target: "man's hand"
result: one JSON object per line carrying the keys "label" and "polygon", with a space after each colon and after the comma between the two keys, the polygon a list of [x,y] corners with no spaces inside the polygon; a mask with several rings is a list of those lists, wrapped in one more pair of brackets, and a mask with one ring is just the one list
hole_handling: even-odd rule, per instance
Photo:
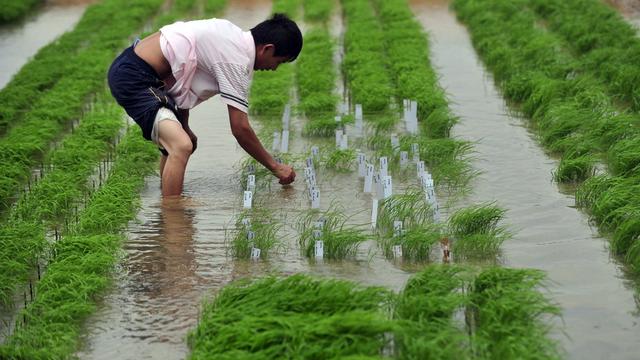
{"label": "man's hand", "polygon": [[197,142],[198,138],[197,137],[190,128],[184,128],[185,132],[187,133],[191,140],[193,146],[192,153],[192,155],[195,151],[197,147]]}
{"label": "man's hand", "polygon": [[282,164],[277,164],[275,168],[274,168],[272,172],[279,180],[279,184],[286,185],[291,183],[295,180],[296,174],[292,167],[288,165]]}

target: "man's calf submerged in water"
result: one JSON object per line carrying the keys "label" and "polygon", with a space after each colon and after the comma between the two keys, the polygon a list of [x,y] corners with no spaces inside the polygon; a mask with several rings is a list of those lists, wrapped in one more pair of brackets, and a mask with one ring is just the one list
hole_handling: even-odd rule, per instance
{"label": "man's calf submerged in water", "polygon": [[182,191],[185,169],[189,158],[197,146],[197,138],[188,125],[189,110],[210,97],[220,93],[220,100],[227,105],[232,133],[242,148],[279,178],[281,184],[288,184],[294,181],[296,174],[291,166],[277,163],[265,149],[248,122],[248,94],[254,70],[275,70],[281,63],[294,61],[302,49],[302,35],[296,23],[281,14],[277,14],[246,32],[227,20],[211,19],[176,23],[162,27],[159,31],[135,43],[116,58],[109,70],[108,79],[112,95],[141,128],[144,137],[158,145],[162,154],[160,169],[162,181],[162,193],[164,197],[179,196]]}

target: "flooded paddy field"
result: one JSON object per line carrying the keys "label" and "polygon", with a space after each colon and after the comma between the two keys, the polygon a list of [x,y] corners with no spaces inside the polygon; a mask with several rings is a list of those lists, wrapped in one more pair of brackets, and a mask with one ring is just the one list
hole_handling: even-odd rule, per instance
{"label": "flooded paddy field", "polygon": [[[530,293],[544,298],[540,318],[529,321],[541,335],[537,340],[541,358],[599,359],[603,358],[634,359],[639,349],[637,287],[624,262],[612,255],[608,240],[577,206],[573,186],[558,185],[552,176],[560,160],[541,146],[535,128],[506,102],[496,81],[476,52],[468,29],[457,18],[448,0],[409,0],[406,8],[430,40],[424,62],[433,67],[436,82],[444,91],[447,100],[443,105],[457,121],[446,135],[423,135],[433,129],[422,124],[417,137],[411,136],[402,99],[387,95],[384,110],[368,111],[365,106],[363,132],[352,122],[360,84],[354,69],[344,65],[359,38],[349,33],[362,19],[366,6],[376,9],[370,13],[389,33],[381,38],[391,56],[386,61],[401,59],[388,44],[394,23],[387,19],[383,1],[349,0],[330,2],[331,14],[325,25],[334,43],[332,59],[335,77],[336,114],[342,114],[348,139],[347,150],[353,150],[346,172],[328,169],[326,156],[338,154],[333,134],[325,138],[308,135],[308,125],[327,115],[300,111],[305,96],[301,91],[295,62],[273,73],[291,71],[287,103],[292,104],[288,150],[278,155],[296,166],[297,178],[289,187],[255,169],[257,184],[253,189],[253,210],[265,210],[276,228],[278,246],[257,259],[239,258],[235,249],[240,219],[250,213],[242,207],[242,197],[247,185],[247,156],[231,134],[226,106],[214,98],[191,110],[190,125],[199,138],[199,147],[189,161],[181,200],[162,200],[159,176],[152,170],[139,190],[140,206],[134,218],[125,225],[121,251],[117,251],[108,286],[94,296],[96,307],[83,318],[77,347],[67,355],[85,359],[182,359],[206,354],[201,346],[212,316],[226,308],[204,306],[219,294],[233,296],[232,282],[271,275],[288,277],[311,286],[295,274],[350,281],[346,287],[381,287],[396,297],[379,313],[369,305],[355,304],[391,322],[380,324],[383,341],[370,345],[369,355],[381,358],[401,358],[414,351],[409,344],[421,343],[433,328],[419,334],[393,328],[394,321],[406,318],[406,302],[422,275],[436,280],[444,274],[458,282],[449,289],[462,300],[444,297],[443,303],[461,301],[448,315],[453,327],[439,334],[449,334],[441,356],[423,349],[422,356],[466,358],[523,358],[498,340],[500,336],[483,327],[483,309],[465,301],[478,301],[479,276],[503,276],[483,269],[540,269],[545,274]],[[409,247],[394,248],[392,256],[386,250],[379,217],[378,231],[372,228],[372,205],[381,194],[364,192],[355,152],[362,152],[378,171],[380,155],[389,157],[394,196],[426,189],[416,176],[416,166],[410,149],[415,141],[422,147],[417,156],[431,160],[426,149],[437,149],[435,144],[467,144],[469,150],[460,159],[469,179],[450,185],[434,163],[424,169],[445,180],[436,184],[438,215],[429,213],[442,228],[437,242],[430,244],[422,260],[409,260]],[[314,166],[315,189],[321,194],[320,211],[337,210],[347,216],[346,225],[367,236],[346,259],[331,259],[325,242],[325,259],[306,255],[301,240],[300,219],[310,214],[315,222],[322,214],[311,211],[310,181],[305,171],[314,146],[319,149],[321,159]],[[491,204],[505,213],[486,226],[503,232],[497,251],[475,257],[456,253],[453,225],[447,222],[453,214],[477,204]],[[218,15],[246,30],[266,18],[278,6],[286,7],[288,1],[230,0]],[[275,116],[251,113],[250,119],[268,151],[284,145],[272,146],[274,130],[280,137],[282,109]],[[325,26],[301,15],[311,1],[297,2],[301,13],[295,16],[305,34]],[[0,356],[11,357],[20,342],[8,337],[0,348]],[[403,86],[392,63],[386,63],[391,89]],[[420,112],[429,102],[418,102],[418,120],[426,123],[427,116]],[[400,149],[408,151],[407,165],[398,165]],[[495,348],[481,349],[478,344],[495,340]],[[200,2],[192,14],[200,14],[204,2]],[[422,302],[414,307],[416,314],[425,309]],[[268,299],[254,300],[268,308]],[[399,224],[411,232],[410,221]],[[248,319],[254,309],[243,307]],[[393,149],[394,138],[399,138],[398,149]],[[8,41],[8,49],[20,39]],[[391,118],[393,125],[380,125]],[[436,201],[427,194],[426,201]]]}

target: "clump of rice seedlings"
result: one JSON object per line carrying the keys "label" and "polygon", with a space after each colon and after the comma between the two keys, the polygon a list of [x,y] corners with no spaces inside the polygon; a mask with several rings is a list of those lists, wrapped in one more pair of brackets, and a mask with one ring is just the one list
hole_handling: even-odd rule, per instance
{"label": "clump of rice seedlings", "polygon": [[393,315],[399,324],[399,328],[394,334],[396,356],[401,359],[458,359],[470,357],[468,337],[453,320],[454,313],[460,311],[467,301],[463,292],[466,281],[464,268],[456,266],[444,265],[430,265],[424,270],[413,276],[408,282],[405,288],[399,295],[396,302]]}
{"label": "clump of rice seedlings", "polygon": [[555,171],[553,171],[553,177],[555,181],[562,183],[576,183],[584,181],[595,174],[595,169],[596,159],[590,155],[578,156],[580,157],[571,158],[563,157]]}
{"label": "clump of rice seedlings", "polygon": [[545,296],[540,289],[545,278],[544,272],[532,269],[512,269],[495,267],[484,270],[476,277],[470,290],[469,314],[473,318],[474,332],[472,341],[474,353],[480,358],[503,359],[561,359],[558,342],[550,338],[551,322],[552,317],[560,315],[560,309]]}
{"label": "clump of rice seedlings", "polygon": [[306,21],[327,22],[331,13],[333,6],[333,2],[329,0],[303,0],[304,14],[304,20]]}
{"label": "clump of rice seedlings", "polygon": [[427,261],[434,246],[438,245],[444,236],[441,226],[434,224],[421,224],[393,234],[387,234],[379,235],[379,243],[382,248],[384,253],[387,258],[394,258],[393,249],[394,246],[401,246],[402,252],[402,259],[414,261]]}
{"label": "clump of rice seedlings", "polygon": [[197,328],[189,333],[188,342],[192,350],[190,359],[207,359],[212,357],[233,358],[245,358],[252,357],[266,359],[299,358],[310,359],[359,358],[377,358],[390,341],[384,336],[394,328],[393,322],[385,317],[385,308],[392,298],[392,293],[380,287],[364,287],[347,281],[330,279],[322,280],[299,274],[286,278],[271,277],[255,280],[243,280],[227,285],[211,302],[206,303]]}
{"label": "clump of rice seedlings", "polygon": [[341,210],[333,208],[323,212],[315,210],[305,212],[299,219],[297,223],[297,227],[299,234],[299,243],[302,253],[312,259],[315,255],[315,241],[323,241],[324,253],[324,258],[335,259],[354,258],[357,253],[359,245],[366,241],[371,237],[364,230],[357,226],[346,224],[349,219]]}
{"label": "clump of rice seedlings", "polygon": [[272,173],[266,168],[261,164],[251,157],[245,157],[240,163],[239,176],[239,180],[242,184],[241,188],[247,191],[247,183],[248,175],[255,175],[256,190],[266,190],[270,189],[274,178]]}
{"label": "clump of rice seedlings", "polygon": [[354,166],[356,159],[356,154],[355,150],[351,149],[342,150],[340,149],[336,149],[326,155],[325,166],[327,168],[339,172],[349,172],[353,171]]}
{"label": "clump of rice seedlings", "polygon": [[[260,257],[264,259],[268,257],[270,253],[283,247],[283,243],[278,233],[283,224],[277,222],[268,211],[255,208],[241,213],[236,220],[235,227],[230,234],[230,252],[233,257],[239,259],[250,259],[252,248],[256,248],[260,249]],[[244,225],[243,221],[248,221],[248,224]]]}
{"label": "clump of rice seedlings", "polygon": [[410,229],[432,222],[435,210],[427,203],[424,192],[420,190],[409,190],[403,194],[395,194],[381,202],[377,222],[377,228],[380,234],[393,234],[394,228],[393,229],[394,221],[403,221],[403,228]]}
{"label": "clump of rice seedlings", "polygon": [[622,140],[611,146],[607,154],[609,169],[614,175],[625,175],[633,173],[638,174],[637,170],[640,164],[640,136],[639,138],[627,139]]}
{"label": "clump of rice seedlings", "polygon": [[322,117],[314,118],[313,120],[306,123],[302,132],[303,136],[314,137],[331,137],[335,135],[335,131],[342,128],[345,125],[353,122],[353,117],[343,117],[341,121],[337,122],[333,116],[328,116],[326,117]]}
{"label": "clump of rice seedlings", "polygon": [[502,243],[512,236],[505,227],[499,226],[499,222],[504,219],[505,210],[498,208],[494,203],[476,205],[459,210],[452,214],[448,223],[449,232],[454,237],[452,249],[454,254],[463,258],[476,257],[484,257],[498,254]]}

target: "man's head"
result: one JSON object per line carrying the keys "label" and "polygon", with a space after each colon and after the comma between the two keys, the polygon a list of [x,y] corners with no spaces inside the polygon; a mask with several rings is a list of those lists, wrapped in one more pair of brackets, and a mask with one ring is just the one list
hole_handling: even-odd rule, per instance
{"label": "man's head", "polygon": [[283,14],[274,14],[273,17],[260,23],[250,30],[255,42],[256,51],[254,70],[275,70],[281,63],[294,61],[302,49],[303,41],[301,32],[296,23]]}

